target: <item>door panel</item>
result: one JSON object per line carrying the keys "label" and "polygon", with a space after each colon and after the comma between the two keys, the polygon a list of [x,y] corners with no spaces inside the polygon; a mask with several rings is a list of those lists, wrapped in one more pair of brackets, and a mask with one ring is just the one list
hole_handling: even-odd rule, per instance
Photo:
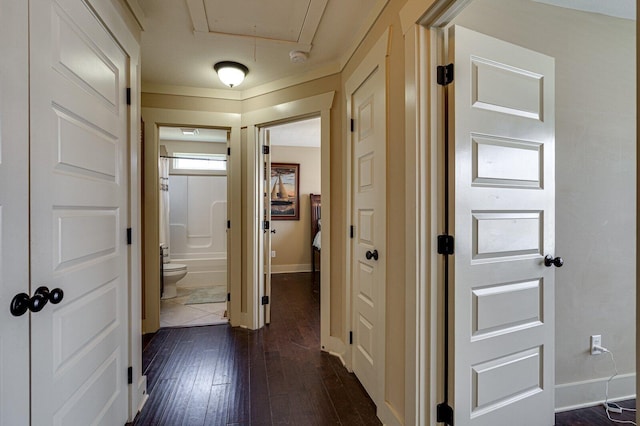
{"label": "door panel", "polygon": [[457,26],[450,29],[449,54],[455,65],[455,81],[449,89],[450,133],[456,141],[450,144],[450,157],[454,159],[454,233],[456,244],[453,260],[454,328],[454,409],[456,426],[504,424],[505,418],[518,418],[519,425],[553,425],[554,390],[554,270],[544,266],[544,255],[554,253],[554,59]]}
{"label": "door panel", "polygon": [[26,293],[30,295],[29,280],[28,178],[28,154],[29,150],[28,129],[28,44],[28,3],[23,1],[0,0],[0,98],[0,426],[29,425],[29,312],[17,318],[11,314],[9,308],[12,298],[19,293]]}
{"label": "door panel", "polygon": [[32,287],[61,288],[65,299],[58,305],[47,304],[41,312],[32,314],[32,420],[34,424],[124,424],[127,419],[127,341],[128,295],[126,228],[128,182],[126,165],[127,145],[127,116],[126,93],[127,57],[84,3],[75,1],[32,0],[30,14],[32,33],[31,40],[31,207]]}
{"label": "door panel", "polygon": [[[352,253],[353,299],[353,370],[369,394],[375,400],[382,395],[379,386],[384,382],[380,376],[384,371],[384,308],[386,228],[385,214],[386,202],[386,173],[385,158],[386,142],[385,119],[385,92],[384,73],[376,68],[352,95],[352,116],[356,125],[352,136],[353,212],[352,222],[355,226],[355,232]],[[366,254],[377,251],[377,260]]]}

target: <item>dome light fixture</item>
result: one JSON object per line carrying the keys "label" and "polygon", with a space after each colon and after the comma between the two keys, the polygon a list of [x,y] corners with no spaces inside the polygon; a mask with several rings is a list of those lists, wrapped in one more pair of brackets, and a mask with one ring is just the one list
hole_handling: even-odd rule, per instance
{"label": "dome light fixture", "polygon": [[237,62],[229,61],[222,61],[214,64],[214,69],[222,83],[232,88],[242,83],[242,82],[249,71],[246,66]]}

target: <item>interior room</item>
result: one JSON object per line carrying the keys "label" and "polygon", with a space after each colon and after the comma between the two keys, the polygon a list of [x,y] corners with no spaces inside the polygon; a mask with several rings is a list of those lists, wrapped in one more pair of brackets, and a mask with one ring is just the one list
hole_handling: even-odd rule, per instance
{"label": "interior room", "polygon": [[227,275],[227,238],[226,234],[227,202],[226,151],[228,139],[227,130],[183,127],[163,127],[159,128],[160,212],[160,242],[162,258],[160,323],[162,327],[200,325],[226,323]]}

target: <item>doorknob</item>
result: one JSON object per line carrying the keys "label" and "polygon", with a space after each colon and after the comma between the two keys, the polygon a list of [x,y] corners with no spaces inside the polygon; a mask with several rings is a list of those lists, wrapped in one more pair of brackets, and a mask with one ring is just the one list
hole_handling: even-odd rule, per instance
{"label": "doorknob", "polygon": [[276,229],[274,228],[273,230],[272,228],[270,232],[273,234],[276,234]]}
{"label": "doorknob", "polygon": [[59,288],[56,288],[50,291],[47,287],[41,286],[35,291],[34,296],[30,298],[28,294],[24,293],[20,293],[13,298],[10,305],[10,313],[15,316],[20,316],[24,314],[29,310],[32,312],[38,312],[42,310],[47,303],[58,304],[63,300],[64,294],[63,290]]}
{"label": "doorknob", "polygon": [[12,300],[10,306],[10,311],[13,316],[20,316],[26,313],[29,308],[29,303],[30,299],[28,294],[24,293],[18,293]]}
{"label": "doorknob", "polygon": [[556,266],[557,267],[562,267],[564,262],[562,258],[560,257],[556,257],[554,258],[550,255],[546,255],[544,259],[544,263],[546,267]]}
{"label": "doorknob", "polygon": [[29,309],[33,312],[37,312],[41,311],[48,302],[50,293],[48,287],[42,286],[35,290],[34,294],[31,298],[29,302]]}
{"label": "doorknob", "polygon": [[372,258],[377,261],[379,256],[377,250],[373,249],[375,250],[372,252],[368,250],[365,255],[367,259],[367,260],[371,260]]}

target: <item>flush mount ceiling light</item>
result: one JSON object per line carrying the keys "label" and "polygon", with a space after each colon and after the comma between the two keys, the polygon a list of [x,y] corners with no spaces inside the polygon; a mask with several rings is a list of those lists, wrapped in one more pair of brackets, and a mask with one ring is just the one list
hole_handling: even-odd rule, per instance
{"label": "flush mount ceiling light", "polygon": [[249,71],[245,65],[236,62],[230,61],[223,61],[215,64],[213,69],[217,72],[218,76],[222,83],[232,88],[240,84],[244,79],[246,75]]}

